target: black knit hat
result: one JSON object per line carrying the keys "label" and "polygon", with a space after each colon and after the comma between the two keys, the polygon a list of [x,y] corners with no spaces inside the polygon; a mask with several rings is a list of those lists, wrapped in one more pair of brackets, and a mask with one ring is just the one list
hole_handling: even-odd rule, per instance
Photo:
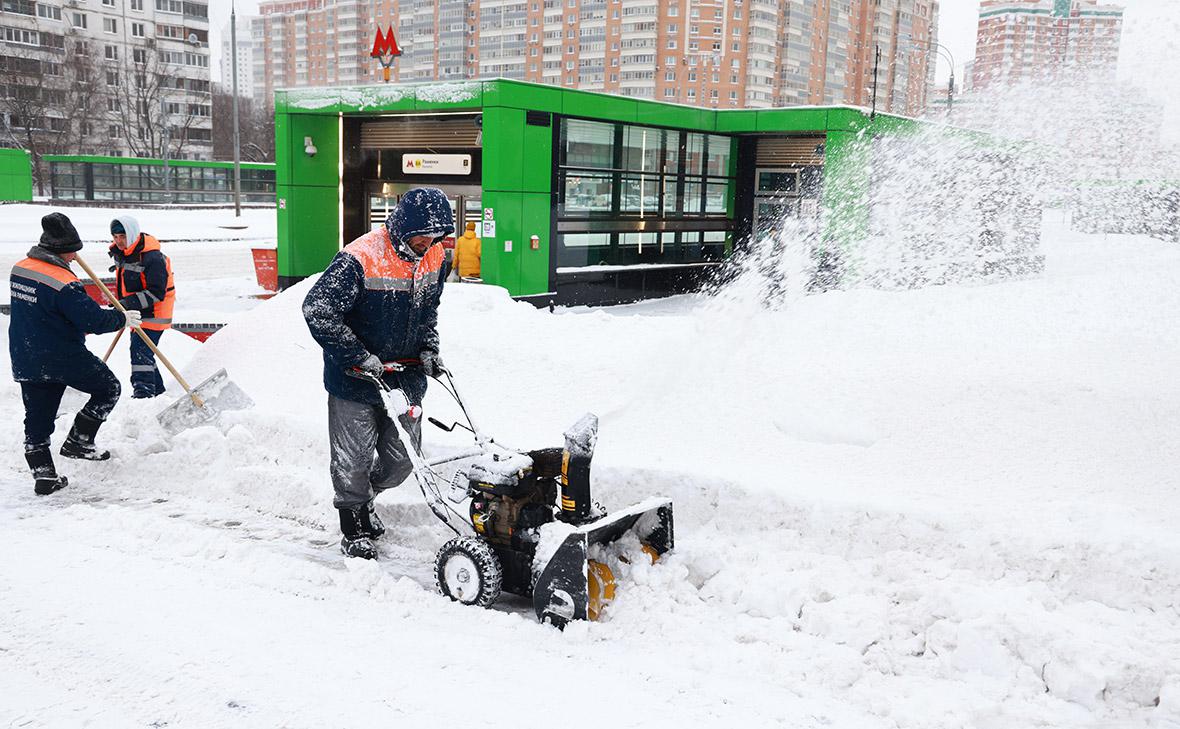
{"label": "black knit hat", "polygon": [[68,217],[62,213],[54,212],[43,217],[41,221],[43,232],[40,238],[40,246],[53,253],[59,254],[79,251],[83,246],[77,231]]}

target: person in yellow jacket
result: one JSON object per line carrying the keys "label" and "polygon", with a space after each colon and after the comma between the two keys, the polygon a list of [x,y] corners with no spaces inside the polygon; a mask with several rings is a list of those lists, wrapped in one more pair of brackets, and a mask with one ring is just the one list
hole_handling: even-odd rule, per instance
{"label": "person in yellow jacket", "polygon": [[[116,295],[125,309],[140,312],[142,316],[142,329],[154,343],[158,343],[164,331],[170,328],[175,299],[175,289],[170,259],[161,252],[159,241],[152,236],[141,232],[137,220],[132,216],[124,214],[112,220],[110,227],[113,241],[108,252],[115,262],[116,280]],[[149,398],[164,394],[165,387],[152,352],[138,336],[132,336],[130,344],[131,351],[133,398]]]}
{"label": "person in yellow jacket", "polygon": [[457,239],[455,247],[455,269],[461,279],[471,277],[478,278],[480,274],[481,248],[481,241],[475,234],[476,223],[467,221],[465,233]]}

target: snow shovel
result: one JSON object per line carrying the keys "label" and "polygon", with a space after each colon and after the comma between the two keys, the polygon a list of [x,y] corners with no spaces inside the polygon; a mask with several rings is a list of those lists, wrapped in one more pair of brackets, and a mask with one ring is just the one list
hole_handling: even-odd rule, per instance
{"label": "snow shovel", "polygon": [[[140,327],[135,327],[134,331],[165,366],[186,392],[186,397],[177,400],[158,414],[157,419],[170,434],[175,434],[185,429],[207,423],[215,418],[221,411],[246,409],[253,406],[253,402],[244,391],[229,379],[225,369],[221,369],[192,389],[180,373]],[[122,313],[127,312],[115,296],[81,257],[75,254],[75,259],[116,310]]]}

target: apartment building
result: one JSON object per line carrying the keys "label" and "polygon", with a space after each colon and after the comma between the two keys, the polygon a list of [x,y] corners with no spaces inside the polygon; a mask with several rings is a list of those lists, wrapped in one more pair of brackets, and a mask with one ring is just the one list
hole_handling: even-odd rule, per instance
{"label": "apartment building", "polygon": [[[254,83],[253,38],[250,30],[251,17],[239,17],[237,21],[237,52],[238,60],[237,86],[239,96],[250,98],[254,97]],[[228,93],[232,91],[233,73],[233,53],[231,45],[232,31],[228,23],[221,30],[220,79],[221,87]]]}
{"label": "apartment building", "polygon": [[380,66],[368,57],[376,27],[393,27],[404,54],[393,63],[393,80],[405,81],[507,78],[713,108],[764,107],[815,104],[871,104],[875,85],[878,110],[917,116],[924,108],[934,69],[930,48],[937,39],[938,0],[439,0],[430,3],[393,0],[281,0],[263,3],[253,25],[255,89],[269,96],[275,88],[379,82]]}
{"label": "apartment building", "polygon": [[6,141],[33,139],[47,151],[83,152],[121,156],[157,156],[166,153],[173,158],[209,159],[212,147],[210,79],[208,45],[208,2],[201,0],[1,0],[0,5],[0,97]]}
{"label": "apartment building", "polygon": [[982,0],[979,17],[975,65],[972,81],[974,87],[980,89],[995,85],[1010,85],[1028,81],[1055,80],[1071,75],[1081,75],[1092,81],[1112,81],[1115,76],[1122,30],[1123,10],[1120,6],[1101,4],[1096,0]]}

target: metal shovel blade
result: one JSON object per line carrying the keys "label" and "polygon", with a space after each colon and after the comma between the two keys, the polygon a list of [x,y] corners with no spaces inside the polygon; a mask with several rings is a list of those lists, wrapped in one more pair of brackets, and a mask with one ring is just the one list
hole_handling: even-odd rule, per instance
{"label": "metal shovel blade", "polygon": [[221,369],[195,387],[192,391],[204,404],[199,406],[190,395],[186,394],[171,404],[157,415],[157,419],[169,434],[174,435],[185,429],[210,423],[220,412],[247,409],[254,405],[253,401],[240,387],[230,380],[225,369]]}

